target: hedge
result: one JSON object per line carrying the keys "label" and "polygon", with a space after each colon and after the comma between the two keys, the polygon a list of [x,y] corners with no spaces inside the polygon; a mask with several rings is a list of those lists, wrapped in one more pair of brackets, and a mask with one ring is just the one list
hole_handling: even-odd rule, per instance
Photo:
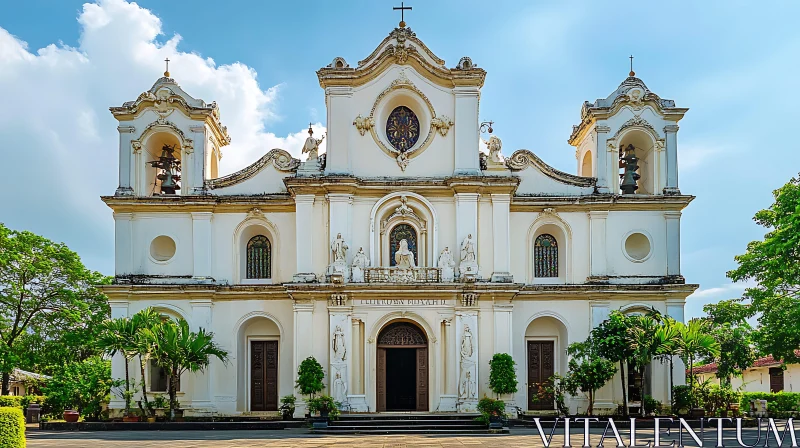
{"label": "hedge", "polygon": [[767,409],[769,417],[787,418],[800,410],[800,393],[788,392],[769,393],[765,392],[743,392],[740,401],[740,411],[748,411],[750,408],[750,401],[758,399],[761,400],[767,400]]}
{"label": "hedge", "polygon": [[45,396],[29,395],[23,396],[0,396],[0,407],[11,407],[23,409],[27,408],[29,403],[36,403],[43,404]]}
{"label": "hedge", "polygon": [[0,448],[25,448],[26,444],[25,435],[25,419],[21,409],[9,407],[0,407]]}

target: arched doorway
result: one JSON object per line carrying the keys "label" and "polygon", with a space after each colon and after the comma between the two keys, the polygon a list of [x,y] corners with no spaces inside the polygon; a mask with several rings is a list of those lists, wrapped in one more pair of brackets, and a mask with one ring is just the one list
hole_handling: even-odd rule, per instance
{"label": "arched doorway", "polygon": [[423,330],[411,322],[405,321],[396,321],[388,325],[379,333],[377,347],[377,411],[428,411],[428,342]]}

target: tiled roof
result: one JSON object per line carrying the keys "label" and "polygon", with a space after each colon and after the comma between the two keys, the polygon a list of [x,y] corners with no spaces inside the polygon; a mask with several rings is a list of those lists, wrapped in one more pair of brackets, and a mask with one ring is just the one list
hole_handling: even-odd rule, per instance
{"label": "tiled roof", "polygon": [[[769,356],[758,358],[753,364],[750,368],[754,368],[779,365],[782,363],[774,359],[772,355]],[[702,366],[694,367],[693,371],[695,374],[710,373],[715,373],[717,370],[717,363],[710,363]],[[800,355],[800,350],[796,350],[795,353],[796,355]],[[689,369],[687,367],[686,371],[687,375],[689,373]]]}

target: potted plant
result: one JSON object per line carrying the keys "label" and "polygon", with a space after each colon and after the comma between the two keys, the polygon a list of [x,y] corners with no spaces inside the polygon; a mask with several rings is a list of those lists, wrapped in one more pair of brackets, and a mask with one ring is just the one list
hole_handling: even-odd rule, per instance
{"label": "potted plant", "polygon": [[477,409],[482,415],[476,419],[488,425],[490,430],[502,429],[505,423],[504,419],[505,415],[505,403],[501,400],[493,399],[485,396],[478,402]]}
{"label": "potted plant", "polygon": [[74,410],[68,409],[63,412],[63,417],[66,422],[73,423],[77,422],[79,418],[79,414],[78,412]]}
{"label": "potted plant", "polygon": [[338,408],[340,404],[334,401],[332,397],[325,395],[320,395],[322,396],[312,398],[308,400],[308,411],[313,414],[319,412],[319,418],[312,418],[312,427],[315,429],[322,429],[327,428],[330,419],[336,419],[340,413]]}
{"label": "potted plant", "polygon": [[504,395],[511,395],[517,392],[518,381],[516,377],[515,362],[509,354],[505,353],[496,353],[489,362],[490,368],[489,387],[496,395],[498,401],[503,404],[503,410],[505,410],[505,403],[499,399]]}
{"label": "potted plant", "polygon": [[[296,388],[299,389],[300,393],[309,397],[309,402],[313,399],[315,395],[324,389],[323,379],[325,375],[322,367],[316,359],[312,356],[307,358],[301,362],[297,372]],[[310,403],[307,407],[306,417],[311,418]]]}
{"label": "potted plant", "polygon": [[295,407],[296,397],[293,395],[287,395],[281,398],[281,405],[279,409],[282,415],[282,420],[292,420],[295,411]]}

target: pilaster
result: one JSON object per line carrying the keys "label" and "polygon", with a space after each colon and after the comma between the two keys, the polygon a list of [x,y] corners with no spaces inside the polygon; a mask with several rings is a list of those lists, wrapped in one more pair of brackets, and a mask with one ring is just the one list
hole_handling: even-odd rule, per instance
{"label": "pilaster", "polygon": [[197,279],[204,279],[211,278],[212,241],[211,222],[213,216],[213,212],[191,212],[192,219],[193,231],[192,237],[193,243],[193,260],[194,265],[193,272],[193,277]]}
{"label": "pilaster", "polygon": [[455,137],[455,168],[454,175],[481,175],[479,160],[479,142],[480,138],[479,129],[479,104],[480,92],[478,87],[468,86],[470,87],[458,87],[454,88],[455,100],[455,120],[456,126],[454,127]]}
{"label": "pilaster", "polygon": [[128,196],[133,195],[133,189],[131,183],[131,162],[134,157],[131,144],[135,130],[134,126],[125,126],[121,125],[117,127],[119,134],[119,186],[115,193],[118,196]]}
{"label": "pilaster", "polygon": [[667,274],[669,276],[681,276],[680,265],[680,223],[681,211],[665,211],[664,216],[666,223]]}
{"label": "pilaster", "polygon": [[441,376],[442,380],[440,385],[441,391],[438,409],[441,412],[456,412],[458,408],[458,392],[457,388],[458,380],[457,356],[458,350],[455,333],[455,328],[454,315],[451,313],[440,313],[440,317],[442,326],[442,363]]}
{"label": "pilaster", "polygon": [[313,221],[313,208],[315,200],[315,195],[311,194],[295,195],[296,247],[296,272],[293,278],[293,282],[311,282],[315,280],[315,276],[313,266],[313,248],[314,232],[312,227]]}
{"label": "pilaster", "polygon": [[666,182],[666,186],[664,190],[664,194],[681,194],[678,185],[678,170],[677,147],[677,133],[679,129],[679,125],[668,125],[664,127],[666,151],[666,158],[667,168],[666,173],[667,177]]}
{"label": "pilaster", "polygon": [[352,370],[352,361],[353,357],[352,342],[353,337],[352,330],[352,324],[350,316],[352,308],[347,306],[347,296],[343,294],[332,294],[328,304],[329,322],[329,349],[328,390],[335,401],[341,403],[341,409],[349,409],[348,395],[351,391],[349,375]]}
{"label": "pilaster", "polygon": [[458,393],[458,412],[475,412],[479,397],[478,388],[481,383],[478,376],[479,370],[477,364],[479,358],[478,354],[479,340],[477,297],[475,293],[463,293],[461,306],[456,308],[455,331],[459,366],[457,387]]}
{"label": "pilaster", "polygon": [[[216,359],[212,359],[211,363],[205,371],[194,373],[191,405],[194,410],[205,409],[210,410],[214,407],[211,400],[212,366],[218,362]],[[200,329],[204,329],[210,331],[212,324],[212,300],[209,296],[208,298],[194,298],[190,302],[192,313],[192,321],[191,331],[196,332]]]}
{"label": "pilaster", "polygon": [[184,152],[190,157],[190,169],[188,183],[189,188],[182,194],[200,195],[204,193],[205,165],[205,154],[207,138],[206,137],[206,128],[204,124],[199,126],[192,126],[190,129],[193,135],[191,147],[184,146]]}
{"label": "pilaster", "polygon": [[491,277],[491,282],[512,283],[513,278],[510,272],[510,204],[511,198],[509,194],[491,194],[492,207],[493,229],[493,248],[494,260],[493,258],[494,271]]}
{"label": "pilaster", "polygon": [[364,367],[365,363],[365,345],[364,322],[365,316],[351,313],[350,317],[351,325],[350,352],[351,354],[350,389],[347,396],[350,410],[356,412],[368,412],[369,409],[366,401],[365,388],[365,371]]}
{"label": "pilaster", "polygon": [[[480,260],[479,252],[478,219],[478,200],[480,196],[478,193],[455,193],[456,205],[456,211],[457,241],[460,247],[464,240],[471,234],[475,253],[476,261]],[[460,259],[459,251],[457,247],[455,258]],[[477,274],[479,276],[480,270]]]}
{"label": "pilaster", "polygon": [[606,194],[611,192],[608,175],[609,171],[609,155],[606,148],[608,136],[610,132],[610,127],[597,125],[595,128],[596,136],[596,148],[595,152],[596,156],[595,164],[596,162],[595,170],[597,178],[597,186],[598,192]]}
{"label": "pilaster", "polygon": [[352,127],[352,121],[355,115],[351,113],[352,88],[347,86],[326,87],[327,110],[334,113],[327,113],[327,128],[328,132],[326,150],[326,163],[325,174],[350,174],[352,171],[350,157],[350,149],[349,138]]}
{"label": "pilaster", "polygon": [[[678,322],[685,322],[685,299],[679,298],[671,298],[666,300],[666,315]],[[686,382],[686,366],[680,357],[673,357],[672,377],[675,385],[684,385]],[[668,394],[671,401],[671,389]]]}
{"label": "pilaster", "polygon": [[113,215],[115,223],[115,275],[125,275],[134,273],[132,263],[133,265],[132,240],[133,242],[132,221],[135,216],[131,213],[123,213],[115,212]]}
{"label": "pilaster", "polygon": [[[303,300],[295,300],[293,304],[293,312],[294,316],[293,323],[294,327],[293,342],[294,340],[293,362],[294,366],[293,371],[293,379],[292,384],[296,384],[297,376],[297,369],[303,360],[313,355],[313,350],[314,328],[313,321],[314,301],[305,299]],[[297,402],[295,413],[295,417],[301,417],[305,415],[306,407],[303,397],[296,390]]]}
{"label": "pilaster", "polygon": [[[109,303],[111,310],[111,318],[115,319],[128,317],[129,313],[129,300],[122,300],[110,299]],[[111,375],[112,379],[125,381],[125,359],[120,353],[116,353],[112,358],[111,363],[112,370]],[[125,400],[122,394],[123,390],[119,388],[112,388],[111,393],[111,399],[109,404],[109,408],[122,410],[125,406]]]}
{"label": "pilaster", "polygon": [[607,211],[588,211],[590,223],[590,277],[602,277],[607,275],[607,237],[606,228],[608,213]]}

